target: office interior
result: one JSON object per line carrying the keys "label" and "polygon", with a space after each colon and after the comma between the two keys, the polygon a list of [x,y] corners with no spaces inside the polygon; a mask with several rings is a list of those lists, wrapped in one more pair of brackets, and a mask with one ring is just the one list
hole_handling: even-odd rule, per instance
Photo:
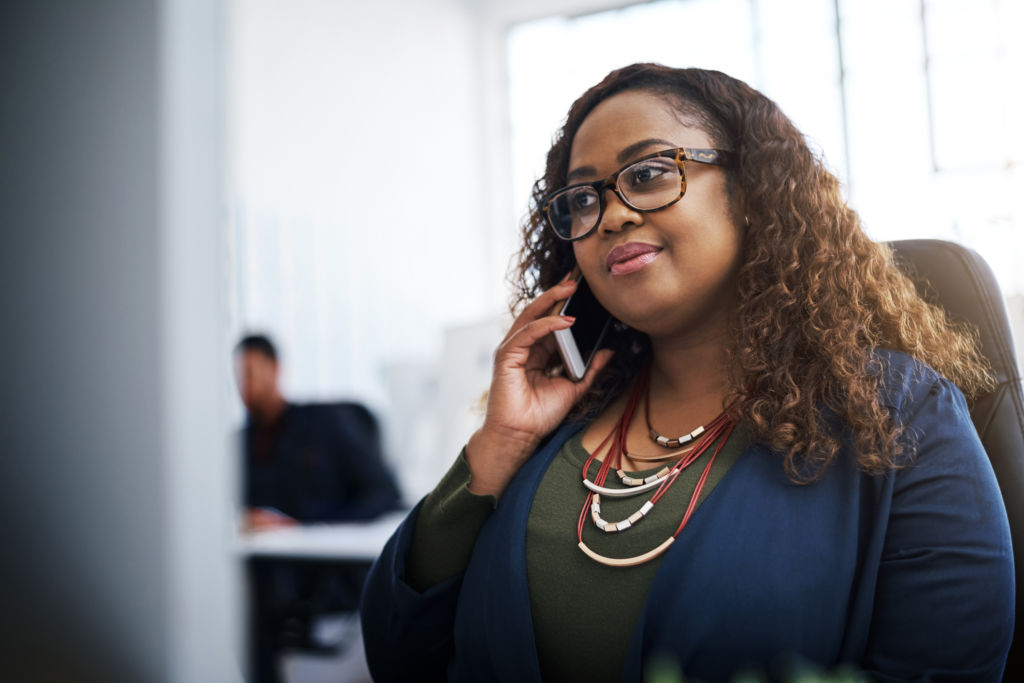
{"label": "office interior", "polygon": [[1004,293],[1020,358],[1024,355],[1024,138],[1024,48],[1014,38],[1024,24],[1024,4],[1005,0],[659,0],[639,3],[608,0],[145,0],[5,4],[0,11],[0,80],[3,85],[0,282],[5,322],[0,348],[8,366],[3,383],[5,563],[2,575],[5,666],[18,680],[244,681],[243,597],[237,533],[238,465],[232,437],[243,417],[232,377],[231,350],[240,333],[256,328],[274,335],[282,348],[287,392],[299,400],[356,399],[372,407],[383,421],[386,451],[409,503],[428,492],[478,421],[493,349],[509,320],[506,278],[530,191],[552,134],[573,98],[615,66],[642,60],[716,68],[746,80],[776,100],[819,147],[876,240],[930,237],[957,241],[979,252],[990,263]]}

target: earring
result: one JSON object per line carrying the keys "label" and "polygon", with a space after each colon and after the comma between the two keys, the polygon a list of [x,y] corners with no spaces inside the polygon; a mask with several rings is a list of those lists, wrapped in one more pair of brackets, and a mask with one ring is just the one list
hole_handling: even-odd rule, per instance
{"label": "earring", "polygon": [[748,216],[746,216],[744,217],[745,221],[745,227],[748,228],[752,225]]}

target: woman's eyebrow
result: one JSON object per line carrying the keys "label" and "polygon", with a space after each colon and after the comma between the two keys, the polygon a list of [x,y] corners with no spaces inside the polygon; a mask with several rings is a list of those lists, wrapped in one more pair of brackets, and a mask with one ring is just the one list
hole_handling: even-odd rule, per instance
{"label": "woman's eyebrow", "polygon": [[567,181],[572,181],[577,178],[582,177],[596,175],[596,169],[592,166],[584,166],[573,170],[567,174]]}
{"label": "woman's eyebrow", "polygon": [[[625,163],[650,147],[655,146],[670,148],[674,148],[675,143],[661,138],[649,138],[630,144],[619,152],[616,159],[620,163]],[[592,166],[583,166],[573,170],[567,174],[567,181],[571,181],[577,178],[595,175],[597,170]]]}
{"label": "woman's eyebrow", "polygon": [[656,145],[667,148],[676,148],[676,143],[659,138],[649,138],[632,144],[621,150],[617,156],[618,163],[625,163],[642,152],[647,148]]}

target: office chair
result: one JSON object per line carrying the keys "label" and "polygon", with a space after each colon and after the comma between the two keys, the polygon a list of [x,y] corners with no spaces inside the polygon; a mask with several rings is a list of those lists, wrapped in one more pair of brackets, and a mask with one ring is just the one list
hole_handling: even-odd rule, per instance
{"label": "office chair", "polygon": [[990,361],[998,384],[992,392],[977,399],[971,407],[971,416],[995,472],[1007,511],[1014,550],[1016,580],[1015,633],[1006,669],[1008,681],[1010,672],[1024,670],[1024,636],[1017,636],[1024,628],[1021,592],[1024,588],[1024,400],[1020,370],[1016,360],[1010,325],[1003,298],[990,268],[975,251],[949,241],[921,239],[890,242],[897,264],[914,282],[918,290],[928,301],[940,305],[956,320],[969,322],[979,329],[983,355]]}

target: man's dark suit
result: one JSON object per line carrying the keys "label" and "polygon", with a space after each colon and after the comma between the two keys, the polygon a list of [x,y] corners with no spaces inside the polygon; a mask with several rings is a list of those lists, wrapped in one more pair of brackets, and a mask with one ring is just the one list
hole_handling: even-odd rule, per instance
{"label": "man's dark suit", "polygon": [[[367,520],[399,507],[400,496],[394,478],[383,462],[380,435],[376,420],[364,406],[356,403],[289,405],[271,426],[248,422],[241,435],[244,473],[243,500],[246,507],[270,507],[303,523]],[[253,558],[248,562],[252,594],[251,634],[250,638],[252,675],[257,683],[275,683],[278,679],[277,656],[283,648],[312,648],[310,627],[319,614],[355,611],[369,563],[307,562]]]}
{"label": "man's dark suit", "polygon": [[356,403],[334,403],[330,404],[289,404],[277,422],[266,427],[248,423],[242,433],[245,457],[244,504],[249,507],[271,507],[304,523],[369,519],[398,507],[399,493],[392,474],[384,465],[377,421],[364,406]]}

